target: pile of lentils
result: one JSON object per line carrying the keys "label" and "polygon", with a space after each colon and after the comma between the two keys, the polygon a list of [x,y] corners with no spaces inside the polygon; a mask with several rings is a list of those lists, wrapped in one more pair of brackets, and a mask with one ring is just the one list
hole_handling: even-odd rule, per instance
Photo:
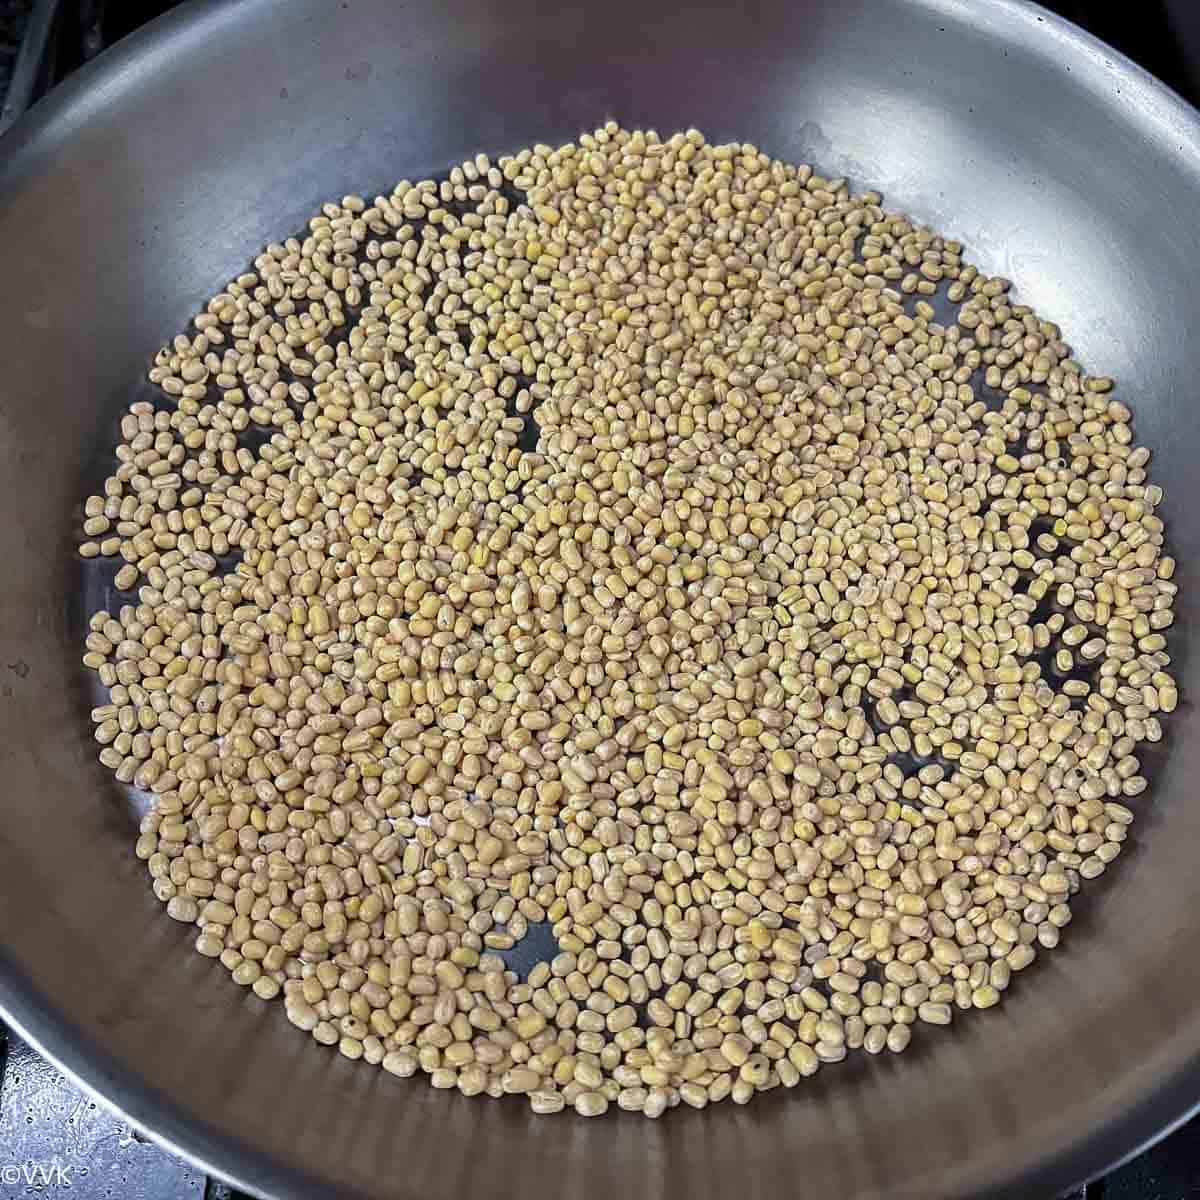
{"label": "pile of lentils", "polygon": [[[1178,702],[1163,633],[1172,620],[1174,566],[1127,408],[1075,362],[1059,331],[961,258],[961,246],[882,209],[880,199],[743,145],[710,145],[694,130],[664,139],[607,125],[575,144],[465,162],[441,182],[400,182],[390,195],[325,203],[304,234],[267,247],[153,362],[159,400],[130,405],[113,474],[85,507],[81,555],[123,559],[115,583],[131,602],[91,618],[85,661],[109,692],[93,715],[101,760],[121,781],[154,794],[135,845],[171,918],[197,926],[196,948],[265,1000],[281,995],[290,1022],[343,1055],[468,1094],[524,1094],[536,1113],[662,1112],[793,1085],[853,1050],[902,1052],[918,1022],[944,1026],[961,1010],[990,1008],[1070,920],[1070,898],[1119,854],[1145,781],[1136,752]],[[553,929],[555,955],[518,974],[507,962],[535,923]]]}

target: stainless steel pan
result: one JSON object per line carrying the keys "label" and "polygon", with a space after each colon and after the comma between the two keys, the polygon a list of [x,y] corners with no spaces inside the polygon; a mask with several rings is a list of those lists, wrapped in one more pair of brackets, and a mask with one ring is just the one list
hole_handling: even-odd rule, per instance
{"label": "stainless steel pan", "polygon": [[1009,1004],[918,1042],[904,1057],[830,1070],[795,1092],[650,1123],[634,1117],[531,1119],[522,1103],[468,1101],[346,1063],[295,1034],[276,1007],[245,998],[162,914],[133,855],[130,819],[89,744],[72,537],[81,499],[154,350],[266,241],[300,226],[321,199],[439,170],[471,153],[563,138],[610,117],[667,131],[696,124],[714,137],[745,139],[883,191],[889,203],[962,239],[984,268],[1013,277],[1021,297],[1061,324],[1089,368],[1116,376],[1164,487],[1184,606],[1174,640],[1186,697],[1200,690],[1188,632],[1200,601],[1198,500],[1200,339],[1200,118],[1163,87],[1105,47],[1031,5],[1004,0],[705,0],[685,7],[641,1],[213,0],[189,5],[118,46],[55,92],[0,143],[0,1010],[36,1045],[166,1144],[254,1191],[284,1197],[641,1196],[1038,1197],[1105,1166],[1183,1118],[1200,1098],[1200,726],[1189,704],[1175,718],[1131,847],[1049,959],[1020,979]]}

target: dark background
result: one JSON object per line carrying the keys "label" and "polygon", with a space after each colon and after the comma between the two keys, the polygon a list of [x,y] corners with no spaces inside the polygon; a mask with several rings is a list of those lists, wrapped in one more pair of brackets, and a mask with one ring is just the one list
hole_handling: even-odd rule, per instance
{"label": "dark background", "polygon": [[[1196,0],[1140,0],[1136,3],[1118,3],[1111,0],[1041,0],[1044,6],[1089,30],[1097,37],[1115,47],[1174,88],[1194,104],[1200,104],[1200,2]],[[990,0],[976,0],[985,5]]]}

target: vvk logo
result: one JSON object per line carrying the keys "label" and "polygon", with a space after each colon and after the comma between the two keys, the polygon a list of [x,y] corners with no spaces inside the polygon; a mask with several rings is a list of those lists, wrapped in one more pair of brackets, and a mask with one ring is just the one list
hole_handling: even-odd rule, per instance
{"label": "vvk logo", "polygon": [[59,1164],[30,1161],[26,1163],[12,1163],[0,1164],[0,1185],[15,1187],[23,1185],[28,1188],[44,1188],[59,1187],[70,1188],[73,1184],[72,1167]]}

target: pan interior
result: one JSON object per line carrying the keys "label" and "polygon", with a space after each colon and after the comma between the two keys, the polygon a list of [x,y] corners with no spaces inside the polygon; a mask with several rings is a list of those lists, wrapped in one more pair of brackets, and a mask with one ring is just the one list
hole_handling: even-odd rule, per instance
{"label": "pan interior", "polygon": [[470,154],[567,139],[609,117],[666,133],[695,125],[715,140],[738,139],[883,192],[885,204],[960,240],[982,268],[1014,279],[1018,298],[1058,324],[1089,370],[1114,376],[1161,485],[1183,603],[1172,645],[1185,698],[1197,674],[1188,647],[1200,530],[1187,516],[1200,433],[1190,409],[1200,353],[1195,345],[1200,136],[1193,114],[1129,64],[1029,5],[928,0],[763,0],[740,10],[704,1],[685,15],[618,0],[600,9],[517,0],[495,12],[481,0],[402,7],[379,0],[247,0],[194,4],[120,45],[53,95],[6,143],[0,165],[0,240],[11,286],[0,292],[0,562],[0,795],[0,1006],[35,1043],[163,1140],[254,1190],[270,1195],[370,1197],[480,1191],[590,1197],[626,1187],[645,1193],[763,1194],[798,1185],[857,1198],[1047,1193],[1123,1154],[1195,1102],[1200,1025],[1187,964],[1200,948],[1200,917],[1190,895],[1200,816],[1186,785],[1200,767],[1189,706],[1176,715],[1129,848],[1055,953],[1020,981],[1009,1004],[920,1042],[901,1058],[823,1072],[806,1089],[652,1124],[634,1118],[534,1121],[520,1102],[474,1103],[359,1068],[314,1049],[190,950],[187,932],[164,919],[131,852],[130,814],[94,758],[78,661],[87,588],[71,555],[81,501],[155,350],[266,241],[302,224],[321,199],[436,173]]}

